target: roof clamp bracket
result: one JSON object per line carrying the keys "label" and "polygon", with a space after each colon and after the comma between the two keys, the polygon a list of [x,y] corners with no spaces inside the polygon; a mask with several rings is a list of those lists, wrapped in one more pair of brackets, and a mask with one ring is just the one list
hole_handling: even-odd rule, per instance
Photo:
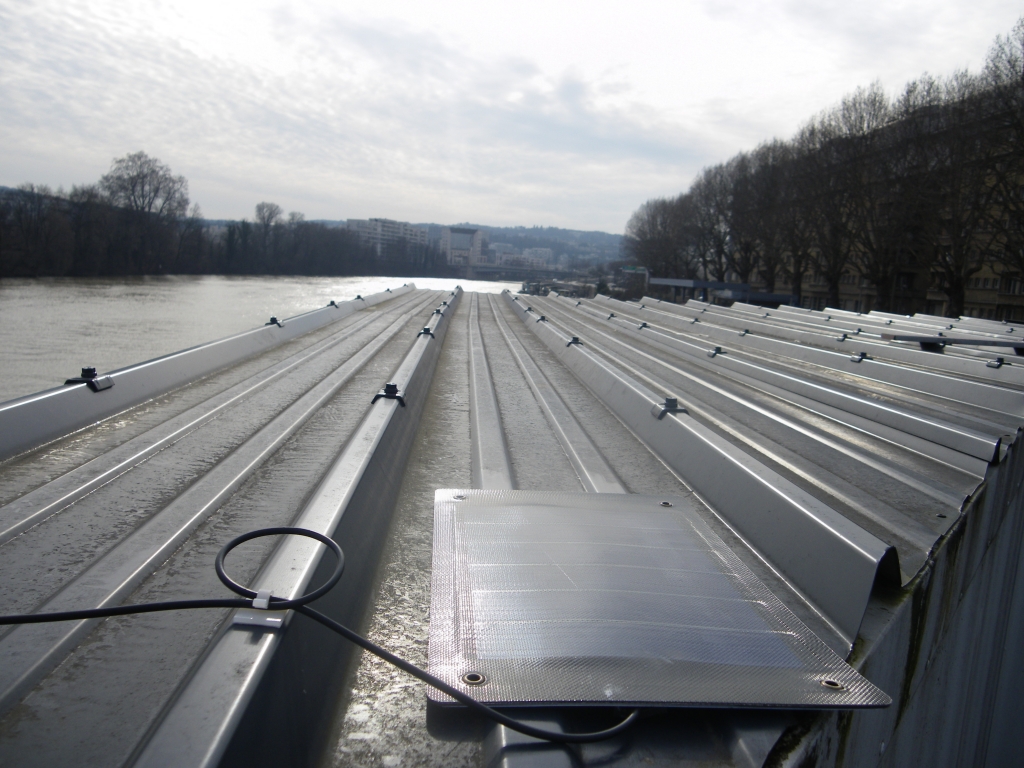
{"label": "roof clamp bracket", "polygon": [[998,357],[993,360],[986,361],[986,367],[990,368],[997,369],[1001,368],[1005,363],[1004,357]]}
{"label": "roof clamp bracket", "polygon": [[354,300],[366,301],[365,300],[361,295],[357,295]]}
{"label": "roof clamp bracket", "polygon": [[336,304],[335,300],[331,300],[328,306],[337,308],[338,305]]}
{"label": "roof clamp bracket", "polygon": [[81,376],[67,379],[63,384],[70,385],[85,383],[93,392],[97,392],[112,388],[115,383],[111,376],[107,375],[102,376],[98,376],[95,367],[83,367],[81,370]]}
{"label": "roof clamp bracket", "polygon": [[700,322],[698,317],[695,317],[691,319],[690,324],[695,324]]}
{"label": "roof clamp bracket", "polygon": [[282,328],[285,326],[280,322],[276,316],[271,316],[270,321],[264,324],[267,326],[272,325],[276,325]]}
{"label": "roof clamp bracket", "polygon": [[721,354],[723,350],[720,346],[716,346],[711,349],[707,350],[707,355],[711,358],[713,358],[719,354]]}
{"label": "roof clamp bracket", "polygon": [[435,315],[439,315],[443,317],[443,311],[439,308],[438,308],[434,310],[432,314]]}
{"label": "roof clamp bracket", "polygon": [[652,416],[659,420],[663,419],[666,414],[673,413],[687,413],[686,408],[679,406],[677,398],[673,397],[666,397],[665,402],[660,404],[655,404],[651,409]]}
{"label": "roof clamp bracket", "polygon": [[638,326],[638,330],[642,330],[642,329],[650,327],[648,323],[646,322],[641,322]]}
{"label": "roof clamp bracket", "polygon": [[749,329],[741,329],[743,330],[739,331],[738,336],[743,337],[749,334]]}
{"label": "roof clamp bracket", "polygon": [[871,359],[866,352],[861,351],[850,356],[850,361],[855,363],[859,363],[866,359]]}
{"label": "roof clamp bracket", "polygon": [[433,332],[429,327],[425,326],[420,331],[417,335],[417,338],[424,335],[428,335],[432,338],[436,338]]}
{"label": "roof clamp bracket", "polygon": [[567,342],[566,347],[573,345],[578,345],[582,346],[582,342],[580,340],[578,336],[574,336]]}
{"label": "roof clamp bracket", "polygon": [[580,306],[582,302],[581,301],[577,301],[575,305],[576,307]]}
{"label": "roof clamp bracket", "polygon": [[644,304],[640,304],[639,309],[641,310],[645,309],[645,305]]}
{"label": "roof clamp bracket", "polygon": [[447,307],[448,306],[448,302],[446,301],[442,301],[440,305],[441,306]]}
{"label": "roof clamp bracket", "polygon": [[405,407],[404,396],[404,390],[399,390],[396,383],[390,382],[385,384],[384,388],[377,393],[371,401],[371,405],[375,403],[381,398],[397,400],[402,407]]}
{"label": "roof clamp bracket", "polygon": [[546,322],[547,320],[546,316],[542,315],[540,315],[537,320],[536,322],[542,322],[542,321]]}
{"label": "roof clamp bracket", "polygon": [[835,340],[839,342],[843,342],[847,340],[848,336],[847,337],[847,333],[843,332],[839,336],[835,337]]}
{"label": "roof clamp bracket", "polygon": [[252,607],[261,610],[268,610],[271,596],[271,591],[266,589],[261,589],[257,591],[257,595],[252,600]]}
{"label": "roof clamp bracket", "polygon": [[385,291],[386,292],[390,293],[392,292],[390,288],[386,288]]}
{"label": "roof clamp bracket", "polygon": [[609,314],[608,318],[609,320],[616,317],[615,313],[613,312]]}
{"label": "roof clamp bracket", "polygon": [[532,306],[527,306],[525,310],[525,312],[531,312],[533,311]]}

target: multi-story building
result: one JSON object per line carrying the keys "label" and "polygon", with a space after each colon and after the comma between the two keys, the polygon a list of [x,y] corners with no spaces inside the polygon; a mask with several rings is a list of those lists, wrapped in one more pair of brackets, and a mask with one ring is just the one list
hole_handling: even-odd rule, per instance
{"label": "multi-story building", "polygon": [[441,250],[445,257],[448,265],[459,266],[474,266],[484,262],[484,234],[481,229],[461,227],[446,227],[442,229],[441,240]]}
{"label": "multi-story building", "polygon": [[407,244],[426,246],[428,235],[426,228],[416,227],[409,223],[380,218],[373,218],[366,220],[348,219],[346,228],[357,233],[362,241],[372,246],[379,258],[389,245],[404,240]]}

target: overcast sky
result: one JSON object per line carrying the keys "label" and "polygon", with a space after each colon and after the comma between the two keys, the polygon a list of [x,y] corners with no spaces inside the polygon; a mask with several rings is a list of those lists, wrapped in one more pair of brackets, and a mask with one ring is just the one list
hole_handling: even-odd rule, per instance
{"label": "overcast sky", "polygon": [[1023,10],[1019,0],[810,0],[633,2],[577,0],[300,2],[0,0],[0,186],[30,182],[66,186],[97,181],[115,157],[142,149],[189,179],[191,197],[209,218],[251,218],[255,203],[266,199],[318,219],[384,217],[422,222],[547,225],[618,232],[643,200],[684,190],[698,170],[774,136],[789,137],[804,121],[858,86],[877,79],[893,92],[924,71],[942,75],[962,67],[978,70],[995,35],[1008,33]]}

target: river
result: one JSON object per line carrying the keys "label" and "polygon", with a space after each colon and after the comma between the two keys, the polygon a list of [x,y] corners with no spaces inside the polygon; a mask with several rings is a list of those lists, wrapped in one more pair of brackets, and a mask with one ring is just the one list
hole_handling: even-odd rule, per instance
{"label": "river", "polygon": [[438,278],[186,276],[153,276],[116,278],[78,278],[0,279],[0,402],[61,385],[66,378],[79,375],[81,367],[91,366],[106,372],[263,325],[272,315],[282,319],[359,295],[366,295],[411,282],[422,288],[451,290],[457,284],[470,291],[498,293],[504,289],[518,290],[519,284]]}

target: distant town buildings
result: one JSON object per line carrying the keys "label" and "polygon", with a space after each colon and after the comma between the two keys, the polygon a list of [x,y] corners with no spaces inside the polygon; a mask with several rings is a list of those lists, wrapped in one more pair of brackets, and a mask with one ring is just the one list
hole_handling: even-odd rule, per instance
{"label": "distant town buildings", "polygon": [[428,234],[426,228],[416,227],[409,223],[380,218],[373,218],[366,220],[348,219],[346,228],[356,233],[363,242],[373,246],[378,257],[382,255],[388,245],[403,240],[409,244],[426,246],[428,241]]}
{"label": "distant town buildings", "polygon": [[[486,263],[484,245],[485,237],[483,231],[475,228],[455,227],[443,227],[441,235],[441,252],[445,257],[448,265],[459,266],[474,266],[481,263]],[[486,254],[491,253],[488,248]]]}

